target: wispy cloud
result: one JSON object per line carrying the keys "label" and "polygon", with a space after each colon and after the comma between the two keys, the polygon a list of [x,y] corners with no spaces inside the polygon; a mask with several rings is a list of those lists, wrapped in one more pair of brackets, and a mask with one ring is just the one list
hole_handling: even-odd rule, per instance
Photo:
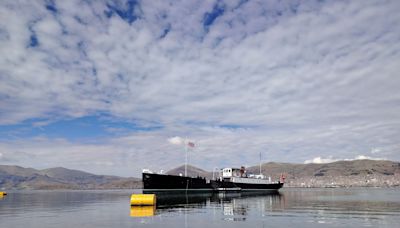
{"label": "wispy cloud", "polygon": [[[134,162],[136,171],[150,164],[168,167],[181,164],[180,153],[166,140],[174,135],[187,135],[200,143],[190,161],[211,169],[215,166],[249,164],[255,164],[260,150],[268,160],[301,162],[313,157],[326,157],[333,153],[338,157],[354,157],[361,153],[370,156],[376,152],[370,148],[379,148],[379,156],[399,161],[400,109],[400,80],[398,76],[400,55],[399,35],[400,6],[398,1],[253,1],[70,1],[42,1],[3,1],[0,5],[0,121],[2,152],[4,156],[27,165],[40,166],[41,151],[48,151],[49,165],[62,161],[75,167],[73,158],[68,156],[71,151],[76,151],[76,156],[101,163],[104,155],[120,159],[126,156],[139,157],[141,162]],[[99,113],[106,113],[112,120],[134,124],[134,128],[109,125],[103,127],[110,135],[105,139],[96,135],[91,142],[71,141],[64,136],[65,143],[58,144],[49,132],[38,131],[33,135],[8,137],[23,122],[40,119],[29,127],[36,129],[55,122],[94,116],[100,120]],[[37,156],[39,160],[28,160],[20,151],[31,156]],[[47,138],[45,144],[38,143],[35,136]],[[113,161],[116,170],[126,163]],[[110,151],[99,155],[88,151]],[[97,169],[95,165],[87,165],[88,169]]]}
{"label": "wispy cloud", "polygon": [[381,158],[373,157],[362,155],[357,155],[356,157],[351,159],[347,158],[341,159],[334,159],[333,156],[329,156],[326,158],[319,157],[315,157],[314,159],[304,161],[304,164],[311,164],[309,163],[320,164],[329,163],[339,161],[346,161],[363,160],[388,160],[384,158]]}

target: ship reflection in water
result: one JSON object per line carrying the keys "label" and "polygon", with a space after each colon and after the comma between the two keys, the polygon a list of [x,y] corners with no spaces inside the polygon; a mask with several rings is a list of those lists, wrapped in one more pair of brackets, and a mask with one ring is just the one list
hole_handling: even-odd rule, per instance
{"label": "ship reflection in water", "polygon": [[212,208],[217,209],[221,209],[226,220],[239,221],[245,221],[249,210],[252,208],[256,207],[262,211],[282,211],[285,207],[285,200],[284,195],[278,192],[269,193],[251,192],[232,192],[210,193],[197,193],[175,192],[157,192],[157,206],[132,206],[130,212],[130,216],[135,217],[147,217],[155,215],[161,215],[166,213],[181,212],[187,213],[186,212],[191,209]]}
{"label": "ship reflection in water", "polygon": [[156,207],[154,206],[131,206],[130,212],[130,216],[133,217],[150,217],[155,215]]}

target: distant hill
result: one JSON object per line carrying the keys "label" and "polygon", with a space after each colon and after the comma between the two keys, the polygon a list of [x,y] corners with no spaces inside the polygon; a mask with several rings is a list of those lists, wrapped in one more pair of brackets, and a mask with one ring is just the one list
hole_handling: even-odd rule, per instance
{"label": "distant hill", "polygon": [[[373,187],[394,186],[400,186],[400,163],[398,162],[379,160],[354,160],[352,161],[340,161],[322,164],[304,164],[282,163],[271,162],[262,164],[261,169],[263,174],[271,177],[272,180],[278,180],[282,173],[286,177],[285,186],[290,187],[342,187],[369,186]],[[212,173],[193,166],[188,166],[188,176],[202,176],[211,179]],[[247,173],[259,174],[259,165],[256,166],[246,167]],[[184,165],[167,172],[169,174],[175,174],[184,173]]]}
{"label": "distant hill", "polygon": [[[198,176],[209,178],[212,177],[212,173],[206,171],[197,167],[191,165],[187,165],[187,176],[195,177]],[[175,175],[184,174],[185,172],[185,166],[183,165],[168,171],[168,172],[165,173],[171,175]]]}
{"label": "distant hill", "polygon": [[[389,176],[391,175],[400,174],[400,163],[396,162],[381,160],[355,160],[351,161],[339,161],[330,163],[320,164],[303,164],[281,163],[277,163],[273,162],[262,164],[262,172],[271,175],[276,176],[282,173],[286,173],[288,178],[293,178],[307,176],[346,176],[369,175],[385,175]],[[246,169],[257,174],[259,171],[259,166],[253,166]]]}
{"label": "distant hill", "polygon": [[97,175],[81,171],[68,169],[60,167],[41,170],[16,166],[0,165],[0,189],[119,189],[140,188],[142,185],[141,180],[137,178],[126,178],[114,176],[101,175]]}

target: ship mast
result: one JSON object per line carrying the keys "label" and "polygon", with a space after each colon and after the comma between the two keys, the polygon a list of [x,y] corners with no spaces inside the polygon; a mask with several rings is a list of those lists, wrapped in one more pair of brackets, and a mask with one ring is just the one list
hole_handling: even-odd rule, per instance
{"label": "ship mast", "polygon": [[186,146],[187,142],[187,137],[186,137],[184,142],[185,156],[185,176],[187,176],[187,169],[188,155],[187,144]]}
{"label": "ship mast", "polygon": [[259,167],[260,177],[262,173],[261,172],[261,151],[260,154],[259,153],[260,156],[259,163]]}
{"label": "ship mast", "polygon": [[195,146],[195,144],[191,141],[186,138],[185,139],[184,143],[185,155],[185,176],[187,176],[187,171],[188,155],[188,149],[189,149],[188,147],[194,148]]}

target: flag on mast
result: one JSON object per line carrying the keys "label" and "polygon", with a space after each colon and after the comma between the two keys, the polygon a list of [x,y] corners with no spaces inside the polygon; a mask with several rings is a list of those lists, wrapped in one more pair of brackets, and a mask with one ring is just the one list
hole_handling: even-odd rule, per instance
{"label": "flag on mast", "polygon": [[185,156],[186,154],[185,159],[185,176],[187,176],[187,170],[188,154],[188,147],[194,148],[195,146],[195,144],[193,142],[185,140],[186,141],[185,144]]}
{"label": "flag on mast", "polygon": [[189,141],[187,144],[187,146],[191,147],[195,147],[195,144],[194,143]]}

